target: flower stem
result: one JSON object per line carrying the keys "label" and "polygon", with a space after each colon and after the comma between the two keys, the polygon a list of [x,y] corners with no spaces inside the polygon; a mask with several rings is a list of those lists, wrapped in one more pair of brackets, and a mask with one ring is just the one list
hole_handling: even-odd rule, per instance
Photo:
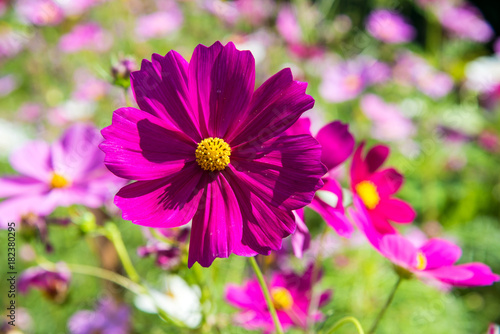
{"label": "flower stem", "polygon": [[338,328],[342,327],[345,324],[351,322],[356,328],[359,334],[364,334],[364,331],[361,325],[357,319],[351,316],[348,316],[343,318],[336,322],[333,326],[327,333],[327,334],[331,334],[335,332]]}
{"label": "flower stem", "polygon": [[397,281],[388,298],[384,306],[381,310],[376,319],[371,329],[368,333],[368,334],[372,334],[376,332],[375,331],[380,321],[383,317],[385,313],[385,312],[391,303],[398,288],[403,278],[399,277],[398,276],[398,281]]}
{"label": "flower stem", "polygon": [[273,303],[271,297],[270,293],[265,281],[262,273],[254,257],[250,257],[249,260],[252,267],[256,275],[267,303],[268,308],[274,322],[277,334],[283,334],[283,330],[281,324],[279,320]]}
{"label": "flower stem", "polygon": [[129,256],[123,241],[120,231],[114,223],[106,223],[106,235],[113,244],[116,250],[124,268],[127,274],[132,281],[136,283],[140,282],[140,277],[135,269]]}

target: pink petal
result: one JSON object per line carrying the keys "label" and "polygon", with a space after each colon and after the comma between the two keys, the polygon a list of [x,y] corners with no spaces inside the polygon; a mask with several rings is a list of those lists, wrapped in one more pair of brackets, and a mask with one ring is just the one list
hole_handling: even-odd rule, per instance
{"label": "pink petal", "polygon": [[105,163],[109,170],[119,177],[136,180],[151,180],[164,177],[181,170],[187,162],[195,160],[196,144],[188,137],[174,129],[172,125],[143,111],[133,108],[121,108],[114,112],[112,125],[103,129],[102,133],[106,140],[99,146],[106,154]]}
{"label": "pink petal", "polygon": [[396,264],[402,266],[406,268],[411,268],[414,263],[417,253],[417,248],[409,241],[405,238],[399,235],[395,234],[388,234],[383,236],[381,241],[380,248],[381,252],[389,259]]}
{"label": "pink petal", "polygon": [[462,287],[469,287],[490,285],[496,282],[500,281],[500,276],[492,272],[490,267],[482,263],[466,263],[455,267],[468,270],[472,273],[472,277],[465,279],[455,279],[451,284]]}
{"label": "pink petal", "polygon": [[148,181],[138,181],[122,188],[115,197],[115,203],[122,211],[123,219],[130,220],[135,224],[152,227],[177,227],[188,223],[193,217],[196,211],[202,192],[199,184],[202,174],[199,167],[195,162],[187,165],[183,170],[161,179]]}
{"label": "pink petal", "polygon": [[131,77],[131,83],[135,98],[140,109],[147,112],[172,124],[183,133],[189,136],[197,142],[201,141],[201,134],[198,128],[199,121],[195,107],[190,102],[190,97],[188,87],[188,63],[181,55],[174,51],[171,51],[163,57],[157,54],[153,54],[151,62],[147,60],[143,60],[139,71],[132,72]]}
{"label": "pink petal", "polygon": [[290,136],[307,134],[309,135],[311,134],[310,130],[311,122],[309,118],[307,117],[301,117],[289,128],[286,130],[285,134]]}
{"label": "pink petal", "polygon": [[353,188],[358,183],[369,178],[370,174],[362,156],[362,154],[365,143],[361,142],[354,152],[350,168],[351,185]]}
{"label": "pink petal", "polygon": [[49,188],[48,184],[39,181],[30,177],[20,176],[6,176],[1,178],[0,179],[0,198],[22,195],[41,193],[48,190]]}
{"label": "pink petal", "polygon": [[347,159],[352,153],[354,148],[355,142],[354,138],[348,130],[348,125],[344,124],[339,121],[335,121],[326,125],[320,129],[316,137],[316,138],[322,147],[322,153],[321,160],[326,166],[330,170],[336,167]]}
{"label": "pink petal", "polygon": [[420,248],[426,259],[426,269],[432,269],[447,266],[453,265],[460,257],[462,253],[461,249],[456,245],[448,241],[440,239],[430,239]]}
{"label": "pink petal", "polygon": [[10,157],[10,163],[15,170],[21,174],[34,178],[43,182],[49,182],[51,177],[52,166],[50,154],[50,148],[48,144],[42,141],[34,141],[27,144],[20,149],[14,152]]}
{"label": "pink petal", "polygon": [[384,163],[388,156],[390,151],[388,146],[382,145],[376,145],[369,150],[366,156],[365,161],[368,168],[368,172],[371,173],[375,172],[380,166]]}
{"label": "pink petal", "polygon": [[218,177],[205,185],[203,196],[201,200],[199,208],[193,218],[189,250],[188,268],[197,262],[204,267],[209,267],[216,258],[226,258],[233,253],[240,255],[249,256],[256,255],[256,252],[241,244],[242,236],[242,227],[243,223],[238,203],[234,193],[227,181],[221,173]]}
{"label": "pink petal", "polygon": [[385,218],[398,223],[410,223],[416,218],[416,213],[412,207],[407,203],[401,200],[393,198],[381,200],[379,204],[375,209],[378,213],[382,214]]}
{"label": "pink petal", "polygon": [[420,272],[421,275],[433,278],[448,284],[455,285],[460,285],[459,282],[465,282],[473,277],[473,272],[467,268],[464,268],[460,266],[446,266]]}
{"label": "pink petal", "polygon": [[400,188],[402,184],[404,179],[402,175],[393,168],[389,168],[376,172],[370,176],[369,180],[375,184],[378,193],[381,198],[385,198],[397,192]]}
{"label": "pink petal", "polygon": [[234,130],[233,135],[227,138],[232,148],[247,142],[253,142],[260,144],[282,133],[295,123],[302,113],[312,108],[314,104],[314,99],[305,93],[307,84],[298,81],[294,81],[290,69],[286,68],[275,74],[260,86],[253,95],[248,110],[248,116],[241,124],[238,128]]}
{"label": "pink petal", "polygon": [[310,245],[311,236],[307,227],[304,220],[304,212],[303,208],[298,210],[294,211],[295,220],[297,227],[295,231],[291,237],[291,242],[294,254],[298,258],[302,258],[304,251],[308,249]]}
{"label": "pink petal", "polygon": [[44,196],[40,194],[41,195],[32,195],[10,198],[0,202],[0,229],[3,229],[7,228],[7,224],[11,222],[15,222],[17,227],[20,222],[22,216],[31,213],[38,215],[48,215],[55,208],[50,208],[46,206],[42,206],[41,204],[44,200]]}

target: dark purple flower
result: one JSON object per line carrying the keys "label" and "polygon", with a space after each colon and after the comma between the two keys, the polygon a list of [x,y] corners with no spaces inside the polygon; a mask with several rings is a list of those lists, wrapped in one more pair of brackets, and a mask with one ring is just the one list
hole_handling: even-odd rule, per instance
{"label": "dark purple flower", "polygon": [[138,181],[122,188],[115,198],[115,203],[123,210],[123,218],[140,225],[155,227],[178,227],[192,221],[188,266],[198,262],[203,266],[209,266],[216,257],[227,257],[232,253],[243,256],[252,256],[258,253],[267,255],[273,250],[281,249],[282,239],[295,231],[296,225],[292,211],[309,204],[315,192],[322,184],[321,177],[326,171],[320,161],[321,149],[316,140],[309,135],[293,136],[281,135],[307,110],[313,107],[314,101],[305,91],[307,84],[294,81],[290,69],[284,69],[266,81],[261,87],[254,91],[255,79],[254,59],[249,51],[237,51],[232,42],[224,46],[218,42],[210,47],[197,46],[189,63],[173,50],[164,57],[154,54],[151,61],[143,60],[141,70],[132,73],[131,78],[136,101],[141,109],[121,108],[114,112],[112,125],[102,130],[105,140],[100,146],[106,154],[105,165],[118,176]]}
{"label": "dark purple flower", "polygon": [[58,263],[54,269],[55,270],[50,270],[40,267],[32,267],[21,273],[18,283],[18,288],[21,293],[25,294],[32,288],[38,289],[48,298],[57,302],[62,302],[66,297],[70,279],[71,279],[71,273],[64,263]]}
{"label": "dark purple flower", "polygon": [[123,304],[120,304],[109,298],[105,298],[100,300],[95,311],[88,311],[86,310],[75,313],[70,319],[68,323],[68,327],[71,334],[92,334],[96,333],[105,334],[127,334],[131,332],[130,319],[130,311],[129,307]]}
{"label": "dark purple flower", "polygon": [[156,255],[156,264],[163,269],[170,270],[178,266],[181,262],[181,252],[179,248],[174,246],[170,246],[163,243],[159,242],[145,246],[139,247],[137,250],[137,254],[141,257],[145,257],[151,255]]}

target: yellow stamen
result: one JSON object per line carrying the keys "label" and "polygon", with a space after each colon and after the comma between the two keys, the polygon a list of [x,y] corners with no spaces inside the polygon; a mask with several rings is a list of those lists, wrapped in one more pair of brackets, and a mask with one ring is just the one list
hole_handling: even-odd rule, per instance
{"label": "yellow stamen", "polygon": [[368,209],[373,209],[380,203],[380,198],[375,185],[370,181],[362,181],[355,186],[356,193],[360,196],[361,199]]}
{"label": "yellow stamen", "polygon": [[426,268],[427,264],[427,260],[424,254],[420,251],[418,251],[417,254],[416,261],[417,259],[416,269],[420,270],[424,270]]}
{"label": "yellow stamen", "polygon": [[210,137],[205,139],[204,139],[199,143],[195,153],[197,163],[201,166],[202,169],[209,171],[223,171],[230,162],[231,148],[223,139]]}
{"label": "yellow stamen", "polygon": [[50,183],[51,188],[63,188],[69,185],[71,183],[65,177],[57,173],[53,173]]}
{"label": "yellow stamen", "polygon": [[281,287],[271,288],[271,293],[273,304],[276,310],[290,310],[293,304],[293,299],[291,293],[285,288]]}

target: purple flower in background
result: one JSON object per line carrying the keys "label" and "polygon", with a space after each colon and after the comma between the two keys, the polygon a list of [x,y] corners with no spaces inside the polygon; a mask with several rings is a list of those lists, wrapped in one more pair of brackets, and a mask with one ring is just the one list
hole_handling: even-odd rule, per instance
{"label": "purple flower in background", "polygon": [[282,239],[294,232],[296,225],[292,211],[301,208],[310,203],[316,190],[322,186],[321,178],[326,170],[320,161],[321,149],[317,141],[309,135],[293,136],[282,135],[305,111],[312,108],[315,100],[305,93],[307,84],[293,80],[290,69],[284,69],[273,76],[255,91],[255,63],[251,52],[236,50],[232,42],[224,46],[218,42],[210,47],[197,45],[189,63],[173,50],[163,57],[153,53],[152,62],[143,59],[141,70],[132,73],[131,78],[136,101],[141,109],[121,108],[114,112],[112,124],[101,131],[106,140],[99,146],[106,154],[105,165],[118,176],[139,181],[123,187],[115,197],[115,204],[122,209],[124,218],[136,224],[153,227],[178,227],[192,221],[188,267],[197,262],[206,267],[217,257],[227,258],[232,253],[243,256],[266,254],[281,248]]}
{"label": "purple flower in background", "polygon": [[142,40],[147,40],[153,38],[160,38],[178,30],[182,26],[183,20],[183,14],[181,10],[174,1],[168,1],[164,3],[170,4],[167,9],[143,16],[137,18],[135,33]]}
{"label": "purple flower in background", "polygon": [[274,2],[271,0],[235,0],[236,6],[241,17],[245,19],[245,21],[249,23],[253,26],[258,26],[264,23],[264,21],[270,17],[273,13],[274,9]]}
{"label": "purple flower in background", "polygon": [[411,120],[405,117],[396,105],[385,103],[379,96],[372,94],[368,94],[363,97],[360,102],[363,113],[373,122],[372,135],[375,139],[387,141],[401,141],[406,139],[413,135],[416,130]]}
{"label": "purple flower in background", "polygon": [[48,0],[20,0],[16,3],[15,7],[20,16],[31,24],[43,26],[53,26],[61,23],[64,18],[64,13],[62,9],[56,1]]}
{"label": "purple flower in background", "polygon": [[0,227],[5,228],[6,224],[11,221],[18,222],[24,217],[30,214],[45,216],[49,214],[57,207],[79,204],[95,208],[101,206],[110,196],[117,186],[124,183],[106,170],[103,163],[104,155],[97,146],[101,139],[98,129],[91,125],[78,124],[69,128],[60,139],[51,145],[42,141],[35,141],[30,143],[13,153],[10,158],[10,164],[22,175],[16,176],[4,176],[0,178],[0,197],[7,197],[7,199],[0,203]]}
{"label": "purple flower in background", "polygon": [[156,265],[165,270],[170,270],[178,266],[181,262],[181,252],[179,248],[166,245],[166,244],[158,242],[150,245],[144,246],[138,248],[137,253],[140,257],[146,257],[151,255],[155,255],[156,259]]}
{"label": "purple flower in background", "polygon": [[478,42],[487,42],[493,38],[494,32],[490,25],[484,20],[480,11],[475,7],[469,4],[466,4],[459,7],[451,6],[440,6],[437,11],[437,15],[444,28],[457,37]]}
{"label": "purple flower in background", "polygon": [[102,29],[98,23],[94,22],[86,23],[75,26],[70,32],[62,36],[59,42],[59,49],[66,53],[74,53],[82,50],[86,50],[98,52],[105,52],[112,46],[112,37],[109,33]]}
{"label": "purple flower in background", "polygon": [[385,64],[367,57],[360,56],[356,58],[338,63],[330,68],[325,70],[322,81],[319,88],[319,92],[324,99],[330,102],[342,102],[356,98],[367,87],[373,84],[385,82],[390,76],[390,68]]}
{"label": "purple flower in background", "polygon": [[6,26],[2,26],[0,30],[0,59],[6,58],[10,58],[14,56],[20,52],[28,42],[30,40],[30,36],[24,32],[15,30],[10,27]]}
{"label": "purple flower in background", "polygon": [[398,13],[392,10],[380,9],[372,12],[368,17],[366,23],[366,29],[373,37],[386,43],[395,44],[409,42],[414,39],[416,32],[414,28],[404,20],[404,18]]}
{"label": "purple flower in background", "polygon": [[127,334],[131,332],[130,319],[130,310],[128,306],[123,304],[119,304],[110,298],[104,298],[99,301],[95,311],[90,311],[86,310],[77,312],[69,319],[68,326],[71,334],[92,334],[96,333],[105,334]]}
{"label": "purple flower in background", "polygon": [[[313,282],[313,267],[311,264],[302,276],[292,272],[282,272],[276,273],[271,277],[269,287],[274,306],[277,312],[278,318],[285,331],[292,327],[307,328],[307,319],[309,315],[309,308],[311,301],[311,292],[313,285],[317,283],[322,276],[317,274],[317,280]],[[230,284],[226,287],[225,296],[228,303],[242,310],[235,318],[236,323],[248,330],[263,330],[264,333],[271,333],[274,329],[274,323],[268,310],[267,305],[257,279],[248,280],[242,287]],[[318,306],[324,306],[330,299],[331,291],[321,293]],[[315,321],[319,321],[323,318],[321,312],[314,310],[310,317]]]}
{"label": "purple flower in background", "polygon": [[57,302],[61,302],[65,299],[71,277],[71,273],[64,263],[58,263],[54,269],[55,270],[50,270],[40,267],[31,267],[21,273],[18,283],[18,288],[21,293],[26,294],[30,289],[34,288],[39,290],[48,298]]}
{"label": "purple flower in background", "polygon": [[107,93],[110,87],[110,85],[107,81],[99,79],[94,76],[83,69],[75,70],[74,79],[76,85],[75,90],[73,93],[72,98],[79,101],[96,101],[102,99]]}

